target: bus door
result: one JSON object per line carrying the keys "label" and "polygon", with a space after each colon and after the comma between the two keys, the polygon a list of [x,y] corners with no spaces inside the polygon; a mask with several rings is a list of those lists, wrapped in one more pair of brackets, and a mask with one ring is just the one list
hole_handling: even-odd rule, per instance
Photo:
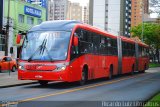
{"label": "bus door", "polygon": [[88,75],[88,79],[94,79],[95,77],[95,58],[93,53],[94,49],[93,51],[94,47],[94,45],[92,39],[93,41],[93,37],[91,32],[88,32],[87,35],[87,43],[86,44],[87,48],[86,46],[87,50],[87,54],[85,59],[87,59],[86,62],[87,60],[86,64],[87,63],[89,68]]}
{"label": "bus door", "polygon": [[88,77],[89,75],[88,79],[94,79],[95,77],[95,68],[94,70],[95,66],[95,61],[93,53],[92,55],[93,47],[93,43],[89,43],[87,44],[88,46],[88,53],[85,57],[86,63],[88,64],[89,70]]}
{"label": "bus door", "polygon": [[94,34],[93,37],[93,47],[94,61],[94,71],[95,77],[93,78],[97,78],[101,77],[102,73],[101,62],[100,49],[100,36],[96,34]]}
{"label": "bus door", "polygon": [[139,50],[138,54],[139,52],[138,61],[138,71],[142,71],[143,69],[143,58],[142,53],[143,55],[142,51],[143,53],[142,48],[142,46],[138,46],[138,52]]}
{"label": "bus door", "polygon": [[134,70],[138,71],[139,69],[138,70],[139,66],[138,68],[139,64],[139,50],[138,52],[139,48],[138,50],[138,44],[136,42],[135,46],[135,50],[136,62],[136,69]]}
{"label": "bus door", "polygon": [[99,48],[99,55],[100,53],[99,58],[99,71],[101,72],[100,76],[103,77],[107,75],[106,69],[107,70],[106,58],[105,54],[106,56],[107,51],[105,43],[106,42],[105,37],[101,36]]}

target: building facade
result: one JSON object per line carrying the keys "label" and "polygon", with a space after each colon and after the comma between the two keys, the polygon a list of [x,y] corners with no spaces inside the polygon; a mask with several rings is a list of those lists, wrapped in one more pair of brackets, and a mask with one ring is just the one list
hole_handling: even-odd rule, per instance
{"label": "building facade", "polygon": [[85,5],[83,8],[83,19],[82,19],[84,23],[89,24],[89,6],[88,3],[86,7]]}
{"label": "building facade", "polygon": [[82,21],[82,8],[79,3],[73,3],[68,0],[49,0],[48,3],[48,20],[75,20]]}
{"label": "building facade", "polygon": [[[18,34],[25,33],[33,26],[39,24],[44,21],[46,20],[46,9],[42,7],[28,3],[24,1],[18,0],[10,0],[10,4],[9,9],[10,9],[9,16],[9,34],[8,50],[11,48],[9,47],[14,47],[14,50],[13,57],[17,57],[17,54],[19,50],[19,46],[17,45],[15,41],[17,33]],[[4,21],[3,26],[5,27],[7,23],[8,11],[8,0],[5,0],[4,5]],[[5,37],[5,33],[4,35],[0,35],[3,37]],[[1,49],[0,51],[2,52],[5,50]]]}
{"label": "building facade", "polygon": [[124,26],[120,24],[123,23],[121,17],[121,16],[124,14],[120,12],[124,10],[123,7],[121,11],[121,1],[119,0],[106,0],[106,4],[105,8],[106,10],[105,14],[106,12],[105,21],[105,30],[106,30],[111,33],[117,35],[121,35],[119,34],[124,35],[121,33],[124,33],[120,30],[121,28],[119,27]]}
{"label": "building facade", "polygon": [[89,15],[90,13],[89,20],[89,24],[93,25],[94,26],[99,27],[99,28],[107,31],[113,34],[118,35],[122,35],[128,37],[130,37],[130,32],[129,34],[131,19],[131,0],[90,0],[90,4]]}
{"label": "building facade", "polygon": [[54,19],[52,20],[66,20],[67,19],[68,7],[68,3],[69,5],[68,0],[53,0],[54,4],[53,7],[54,5],[53,10],[54,8],[54,12],[53,16],[54,14]]}
{"label": "building facade", "polygon": [[120,16],[120,30],[119,35],[124,35],[122,36],[130,37],[131,35],[130,31],[131,27],[131,0],[121,0],[121,4],[120,11],[121,9]]}
{"label": "building facade", "polygon": [[47,13],[48,11],[48,16],[47,20],[54,20],[54,0],[48,0],[48,8],[47,6],[48,10]]}
{"label": "building facade", "polygon": [[138,25],[143,22],[141,21],[143,20],[144,22],[144,19],[148,18],[149,14],[149,0],[132,0],[132,7],[131,22],[131,26],[133,27]]}
{"label": "building facade", "polygon": [[82,21],[82,5],[81,7],[79,3],[75,3],[69,2],[68,6],[67,15],[67,19],[69,20],[73,20]]}

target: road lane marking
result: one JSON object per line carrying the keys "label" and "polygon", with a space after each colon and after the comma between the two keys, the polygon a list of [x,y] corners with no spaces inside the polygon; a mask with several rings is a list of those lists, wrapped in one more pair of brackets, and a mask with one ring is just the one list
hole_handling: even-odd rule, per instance
{"label": "road lane marking", "polygon": [[150,73],[144,73],[146,74],[141,74],[133,76],[129,76],[121,79],[110,81],[108,81],[106,82],[93,85],[81,87],[81,88],[72,89],[68,90],[55,93],[46,95],[39,96],[37,97],[30,98],[23,100],[17,102],[20,103],[36,100],[39,99],[53,96],[60,95],[64,94],[78,91],[87,89],[96,87],[105,85],[110,84],[116,83],[124,80],[131,79],[138,77],[142,77],[141,76],[149,74]]}

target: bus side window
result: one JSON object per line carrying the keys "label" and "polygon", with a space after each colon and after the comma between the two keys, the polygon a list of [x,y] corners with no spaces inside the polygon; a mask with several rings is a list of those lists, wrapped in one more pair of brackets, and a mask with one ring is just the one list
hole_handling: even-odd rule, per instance
{"label": "bus side window", "polygon": [[126,42],[122,41],[122,54],[123,56],[127,56],[127,46]]}
{"label": "bus side window", "polygon": [[79,41],[79,48],[80,54],[83,54],[88,52],[87,45],[87,31],[86,31],[82,29],[81,29],[79,34],[78,34],[80,38]]}
{"label": "bus side window", "polygon": [[143,47],[139,46],[139,57],[143,56],[142,55],[142,48]]}
{"label": "bus side window", "polygon": [[99,54],[99,50],[100,42],[100,36],[96,35],[98,34],[93,34],[93,44],[94,42],[93,46],[94,44],[93,49],[94,54]]}
{"label": "bus side window", "polygon": [[117,49],[117,40],[115,39],[111,39],[111,45],[112,51],[112,55],[117,55],[118,54]]}
{"label": "bus side window", "polygon": [[93,40],[92,34],[93,33],[89,32],[88,31],[87,36],[88,48],[88,52],[91,53],[93,52],[93,44],[92,40]]}
{"label": "bus side window", "polygon": [[106,44],[107,42],[106,46],[107,44],[108,55],[111,55],[112,53],[111,42],[111,38],[107,37],[107,40]]}
{"label": "bus side window", "polygon": [[100,47],[100,54],[105,54],[105,37],[101,36]]}

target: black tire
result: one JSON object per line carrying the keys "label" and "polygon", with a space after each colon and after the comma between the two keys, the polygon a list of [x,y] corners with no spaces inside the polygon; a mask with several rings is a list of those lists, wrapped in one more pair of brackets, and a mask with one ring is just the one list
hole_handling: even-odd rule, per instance
{"label": "black tire", "polygon": [[111,64],[109,72],[109,77],[107,78],[112,79],[113,77],[113,66]]}
{"label": "black tire", "polygon": [[143,73],[145,73],[146,68],[146,64],[145,63],[144,70],[140,71]]}
{"label": "black tire", "polygon": [[12,72],[16,72],[16,66],[14,65],[11,70]]}
{"label": "black tire", "polygon": [[86,83],[87,79],[87,70],[88,69],[84,68],[83,69],[81,77],[81,80],[79,82],[80,85],[84,85]]}
{"label": "black tire", "polygon": [[41,86],[47,86],[48,85],[48,81],[42,80],[40,80],[38,81]]}

